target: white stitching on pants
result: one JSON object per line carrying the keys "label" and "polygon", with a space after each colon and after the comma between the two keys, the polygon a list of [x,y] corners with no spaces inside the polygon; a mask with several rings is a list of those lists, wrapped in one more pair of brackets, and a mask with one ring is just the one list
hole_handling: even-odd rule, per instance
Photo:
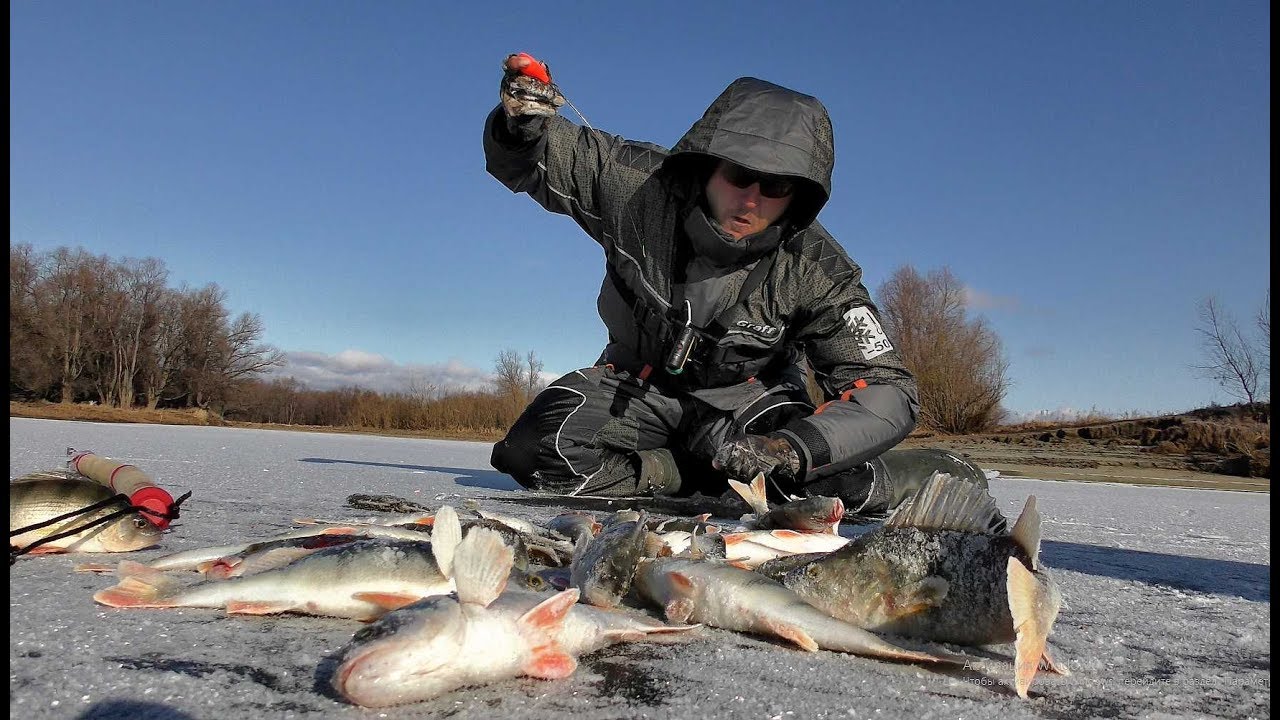
{"label": "white stitching on pants", "polygon": [[[582,399],[576,408],[565,416],[555,434],[555,440],[554,444],[556,453],[563,461],[571,476],[584,477],[584,482],[568,494],[575,495],[587,485],[594,475],[585,476],[574,468],[569,460],[560,450],[560,438],[563,430],[572,416],[586,404],[587,396],[581,392],[564,386],[554,385],[547,389],[555,389],[563,390],[577,395]],[[580,370],[574,372],[585,377]]]}

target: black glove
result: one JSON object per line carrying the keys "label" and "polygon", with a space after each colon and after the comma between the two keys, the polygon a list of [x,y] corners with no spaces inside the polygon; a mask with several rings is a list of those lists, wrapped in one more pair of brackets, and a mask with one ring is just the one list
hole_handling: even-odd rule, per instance
{"label": "black glove", "polygon": [[[565,102],[564,97],[550,80],[549,67],[524,53],[509,55],[503,62],[504,75],[500,85],[500,101],[508,117],[535,116],[547,116],[556,115],[559,109]],[[531,66],[540,66],[549,82],[543,81],[524,71]]]}
{"label": "black glove", "polygon": [[723,471],[731,477],[744,482],[750,482],[758,473],[764,473],[766,477],[788,481],[794,480],[800,471],[800,457],[787,439],[756,435],[746,435],[722,446],[717,452],[712,463],[715,468]]}

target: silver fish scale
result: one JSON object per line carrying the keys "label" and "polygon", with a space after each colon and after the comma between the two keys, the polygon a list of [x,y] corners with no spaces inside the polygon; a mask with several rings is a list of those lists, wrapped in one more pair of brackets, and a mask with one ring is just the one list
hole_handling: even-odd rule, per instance
{"label": "silver fish scale", "polygon": [[[77,479],[65,475],[50,473],[35,473],[10,482],[10,504],[11,530],[24,525],[38,522],[97,503],[112,497],[114,493],[104,486],[86,479]],[[77,522],[99,517],[116,509],[111,507],[97,510],[83,516]]]}
{"label": "silver fish scale", "polygon": [[324,568],[332,564],[334,573],[344,574],[349,572],[358,573],[368,567],[384,566],[388,568],[406,566],[411,563],[421,563],[439,573],[430,542],[380,538],[369,538],[320,550],[276,571],[280,573],[306,572],[314,568]]}
{"label": "silver fish scale", "polygon": [[850,545],[783,575],[783,583],[806,599],[835,616],[868,629],[931,640],[970,645],[1011,642],[1015,639],[1007,592],[1007,561],[1012,555],[1029,568],[1029,556],[1010,536],[915,528],[883,528],[854,540]]}

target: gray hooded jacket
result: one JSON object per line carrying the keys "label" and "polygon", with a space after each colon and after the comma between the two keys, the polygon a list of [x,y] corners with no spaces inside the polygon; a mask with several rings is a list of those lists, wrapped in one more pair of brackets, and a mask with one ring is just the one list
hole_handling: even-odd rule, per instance
{"label": "gray hooded jacket", "polygon": [[[899,443],[914,426],[918,406],[915,383],[882,327],[857,266],[815,218],[830,195],[834,148],[829,116],[818,99],[754,78],[739,78],[728,87],[671,150],[580,127],[560,116],[507,119],[500,106],[487,118],[484,139],[488,172],[514,192],[526,192],[549,211],[568,215],[605,249],[606,273],[597,306],[611,339],[601,359],[629,369],[651,366],[650,379],[662,390],[687,393],[727,410],[744,406],[743,398],[759,393],[755,380],[768,383],[806,356],[828,400],[813,416],[795,420],[773,434],[787,438],[800,454],[810,480],[858,465]],[[719,158],[754,170],[801,179],[787,213],[777,225],[737,243],[719,233],[705,211],[704,187]],[[692,324],[701,340],[684,373],[669,376],[662,369],[674,337],[691,318],[682,299],[697,300]]]}

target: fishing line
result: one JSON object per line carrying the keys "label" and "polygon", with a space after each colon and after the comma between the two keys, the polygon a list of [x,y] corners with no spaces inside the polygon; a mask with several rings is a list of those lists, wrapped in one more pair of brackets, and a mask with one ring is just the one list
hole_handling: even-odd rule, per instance
{"label": "fishing line", "polygon": [[10,530],[10,537],[34,530],[40,529],[77,516],[117,503],[123,503],[126,509],[131,506],[128,497],[123,494],[119,494],[76,510],[71,511],[55,517],[14,530]]}
{"label": "fishing line", "polygon": [[560,88],[558,85],[553,83],[552,86],[564,99],[569,106],[578,116],[589,129],[594,131],[594,129],[585,116],[572,102],[568,97]]}
{"label": "fishing line", "polygon": [[11,545],[10,556],[10,565],[15,564],[18,557],[42,545],[77,534],[125,515],[136,512],[163,518],[171,521],[179,518],[179,506],[192,495],[192,491],[188,491],[174,502],[168,513],[160,513],[148,508],[132,505],[127,495],[119,494],[77,510],[71,511],[47,520],[14,530],[10,530],[10,537],[46,527],[68,519],[88,513],[116,503],[123,503],[122,507],[104,516],[75,527],[59,532],[36,541],[22,548]]}

